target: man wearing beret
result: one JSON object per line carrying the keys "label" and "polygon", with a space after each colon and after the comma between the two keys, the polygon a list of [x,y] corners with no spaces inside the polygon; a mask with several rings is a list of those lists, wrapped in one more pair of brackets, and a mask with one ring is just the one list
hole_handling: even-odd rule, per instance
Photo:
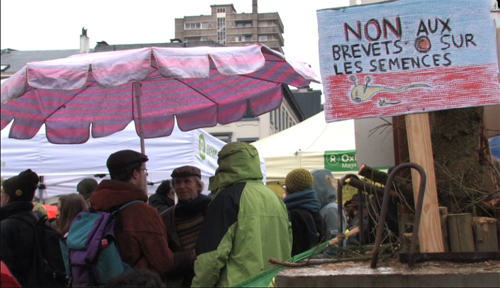
{"label": "man wearing beret", "polygon": [[[15,176],[3,181],[1,189],[0,213],[1,225],[1,236],[0,259],[9,269],[14,276],[23,287],[36,287],[42,285],[41,280],[37,276],[37,269],[42,269],[34,264],[35,235],[36,231],[34,225],[39,221],[39,217],[32,211],[34,206],[32,201],[40,179],[36,173],[28,169]],[[50,249],[51,256],[58,261],[60,271],[64,270],[62,259],[59,247],[49,247],[54,249]],[[50,263],[58,264],[55,261]]]}
{"label": "man wearing beret", "polygon": [[191,166],[183,166],[175,169],[171,175],[174,193],[177,195],[178,203],[160,215],[166,227],[169,246],[174,253],[174,267],[167,279],[167,287],[190,287],[194,274],[194,263],[196,256],[194,249],[203,223],[207,207],[210,202],[210,197],[201,194],[205,185],[201,180],[201,171],[197,167]]}
{"label": "man wearing beret", "polygon": [[317,198],[315,191],[313,190],[314,184],[314,180],[312,175],[308,170],[301,168],[297,168],[288,173],[285,179],[285,195],[284,202],[290,214],[291,221],[292,225],[293,237],[292,256],[302,253],[316,246],[322,240],[325,235],[326,228],[325,223],[320,213],[321,205]]}
{"label": "man wearing beret", "polygon": [[260,167],[260,158],[256,148],[244,142],[233,142],[224,146],[218,154],[218,171],[209,187],[213,194],[212,201],[208,207],[204,222],[200,232],[196,246],[197,259],[194,266],[195,274],[191,287],[233,286],[246,279],[259,273],[265,268],[269,267],[268,263],[270,256],[283,262],[291,257],[292,233],[287,211],[285,206],[279,197],[263,184],[263,177]]}
{"label": "man wearing beret", "polygon": [[107,166],[112,180],[104,180],[100,182],[90,199],[92,209],[99,211],[106,211],[110,212],[126,204],[136,200],[144,201],[144,203],[136,203],[127,207],[117,214],[115,225],[115,235],[118,248],[123,261],[136,269],[150,269],[162,275],[168,274],[173,267],[173,254],[169,248],[165,233],[165,228],[157,211],[147,203],[147,194],[144,190],[147,178],[147,171],[144,164],[149,160],[146,155],[130,150],[121,150],[110,155],[107,161]]}

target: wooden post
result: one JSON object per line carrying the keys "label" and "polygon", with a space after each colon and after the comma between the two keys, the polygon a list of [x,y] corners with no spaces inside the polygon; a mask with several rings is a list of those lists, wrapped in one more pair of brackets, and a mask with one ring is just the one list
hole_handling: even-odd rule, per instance
{"label": "wooden post", "polygon": [[447,207],[439,207],[440,217],[441,221],[441,225],[443,238],[443,242],[444,252],[450,252],[449,242],[449,238],[447,220],[448,214]]}
{"label": "wooden post", "polygon": [[[413,227],[414,219],[415,214],[408,209],[405,204],[398,203],[398,217],[399,233],[399,237],[402,243],[402,250],[408,253],[410,249],[411,239],[411,235]],[[407,234],[409,234],[409,237],[406,237]]]}
{"label": "wooden post", "polygon": [[472,215],[469,213],[462,214],[448,214],[448,224],[450,244],[450,248],[451,252],[475,252],[475,248],[474,239],[472,228]]}
{"label": "wooden post", "polygon": [[[431,141],[431,137],[429,120],[427,112],[419,114],[414,114],[406,115],[406,120],[410,161],[419,165],[424,169],[427,177],[424,200],[419,229],[420,253],[444,252],[442,232],[437,198],[437,194],[434,165]],[[420,174],[414,169],[412,169],[412,179],[415,203],[417,203],[420,180]]]}
{"label": "wooden post", "polygon": [[481,217],[472,217],[472,224],[474,232],[475,240],[475,245],[476,251],[480,252],[484,252],[499,251],[497,233],[497,222],[495,218]]}
{"label": "wooden post", "polygon": [[497,223],[497,239],[499,248],[500,250],[500,207],[497,207],[495,211]]}

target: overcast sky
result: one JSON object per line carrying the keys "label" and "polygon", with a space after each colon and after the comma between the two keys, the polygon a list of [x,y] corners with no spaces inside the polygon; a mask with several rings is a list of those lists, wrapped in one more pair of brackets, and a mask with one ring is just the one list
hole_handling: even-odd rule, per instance
{"label": "overcast sky", "polygon": [[[175,18],[198,15],[211,15],[210,5],[219,4],[233,4],[238,13],[252,13],[252,0],[135,0],[89,0],[85,1],[59,0],[1,0],[1,34],[1,49],[10,48],[20,50],[40,50],[79,49],[79,38],[83,26],[87,29],[87,34],[90,39],[90,48],[95,47],[97,41],[105,41],[110,44],[159,43],[168,42],[175,37]],[[258,13],[278,12],[285,28],[283,37],[285,41],[284,49],[286,58],[310,64],[319,78],[320,76],[318,49],[318,35],[316,10],[321,9],[348,6],[350,0],[258,0]],[[315,89],[322,89],[321,85],[311,85]]]}

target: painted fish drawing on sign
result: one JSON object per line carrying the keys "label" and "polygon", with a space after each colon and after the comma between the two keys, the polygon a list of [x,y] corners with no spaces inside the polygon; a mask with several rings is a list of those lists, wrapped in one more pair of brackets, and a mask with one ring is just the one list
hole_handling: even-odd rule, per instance
{"label": "painted fish drawing on sign", "polygon": [[[351,91],[351,99],[356,102],[360,103],[365,101],[371,98],[376,94],[380,92],[384,92],[399,93],[412,89],[419,88],[430,88],[431,86],[424,84],[412,84],[405,86],[397,88],[386,87],[382,86],[367,86],[372,80],[372,76],[367,76],[365,79],[365,84],[357,84],[357,77],[354,75],[350,75],[349,80],[354,83],[354,87]],[[384,104],[379,103],[380,106],[393,105],[399,104],[401,102],[388,102],[384,100],[382,103]]]}

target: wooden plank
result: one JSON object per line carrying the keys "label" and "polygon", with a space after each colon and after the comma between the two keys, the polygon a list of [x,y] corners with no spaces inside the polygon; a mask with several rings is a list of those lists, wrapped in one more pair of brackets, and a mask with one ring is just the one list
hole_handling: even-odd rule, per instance
{"label": "wooden plank", "polygon": [[449,241],[449,237],[447,223],[447,218],[448,214],[447,207],[439,207],[440,217],[441,221],[441,225],[443,238],[443,242],[444,252],[450,252]]}
{"label": "wooden plank", "polygon": [[473,226],[476,251],[484,252],[499,251],[497,233],[497,222],[495,218],[481,217],[472,217],[472,226]]}
{"label": "wooden plank", "polygon": [[[416,114],[406,115],[406,122],[409,147],[410,161],[419,165],[424,169],[427,178],[422,212],[420,221],[419,232],[419,237],[420,251],[423,253],[444,252],[443,240],[441,226],[441,222],[439,212],[434,167],[429,120],[427,112],[420,114]],[[420,175],[417,170],[412,169],[412,179],[415,203],[417,203],[420,183]]]}
{"label": "wooden plank", "polygon": [[448,214],[448,224],[450,244],[450,248],[451,252],[474,252],[475,250],[474,238],[472,228],[472,215],[469,213],[462,214]]}
{"label": "wooden plank", "polygon": [[495,211],[497,222],[497,236],[498,246],[500,250],[500,207],[497,207]]}

